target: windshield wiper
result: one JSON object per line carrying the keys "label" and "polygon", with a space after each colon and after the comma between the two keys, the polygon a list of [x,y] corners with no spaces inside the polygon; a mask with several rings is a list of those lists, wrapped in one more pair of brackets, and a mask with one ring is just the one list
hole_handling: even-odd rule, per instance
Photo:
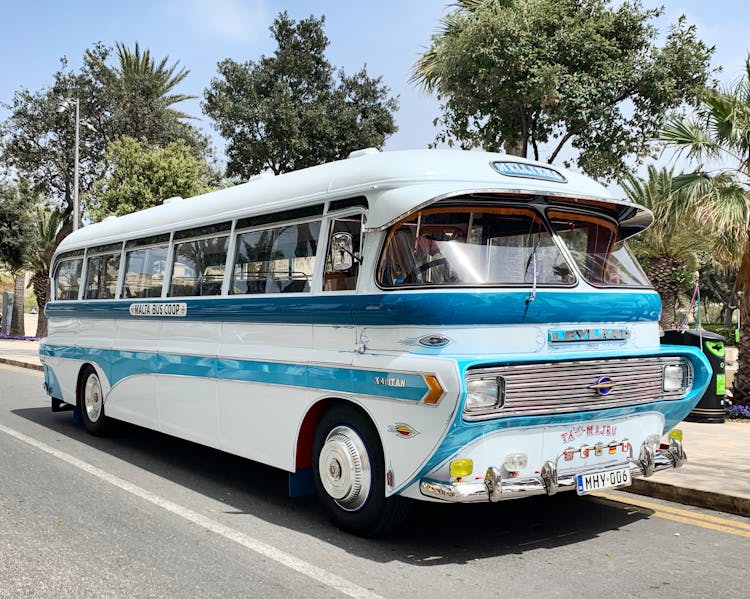
{"label": "windshield wiper", "polygon": [[532,273],[533,277],[532,288],[530,294],[526,299],[526,304],[533,302],[535,299],[536,294],[538,273],[537,272],[537,262],[536,255],[541,240],[541,236],[538,236],[531,253],[526,263],[524,274],[524,281],[530,265],[533,265]]}

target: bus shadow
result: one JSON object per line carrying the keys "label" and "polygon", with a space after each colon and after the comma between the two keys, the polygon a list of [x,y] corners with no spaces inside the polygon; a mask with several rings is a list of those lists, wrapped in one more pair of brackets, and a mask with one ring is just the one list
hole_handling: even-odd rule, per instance
{"label": "bus shadow", "polygon": [[288,479],[286,472],[200,445],[126,423],[118,423],[113,437],[101,438],[91,436],[68,415],[51,413],[48,408],[25,408],[12,411],[17,415],[226,505],[225,513],[239,516],[250,514],[267,522],[324,540],[360,557],[381,562],[401,561],[413,565],[429,566],[464,563],[478,559],[523,553],[542,548],[549,549],[573,545],[628,526],[649,516],[648,511],[632,509],[616,503],[581,498],[570,492],[550,497],[535,497],[497,504],[449,505],[417,501],[405,525],[380,539],[362,539],[339,530],[330,523],[314,496],[290,498],[287,492]]}

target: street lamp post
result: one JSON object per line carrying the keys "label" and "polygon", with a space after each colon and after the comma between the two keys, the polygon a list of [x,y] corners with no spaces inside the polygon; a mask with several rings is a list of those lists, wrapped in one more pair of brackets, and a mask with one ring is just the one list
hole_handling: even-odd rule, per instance
{"label": "street lamp post", "polygon": [[79,111],[80,103],[78,98],[75,98],[75,147],[74,170],[74,212],[73,231],[77,230],[79,226],[80,218],[79,189],[79,159],[80,125],[80,115]]}
{"label": "street lamp post", "polygon": [[73,232],[79,228],[80,217],[79,194],[79,159],[80,125],[80,103],[78,98],[68,98],[63,101],[58,109],[58,112],[64,112],[74,105],[75,109],[75,137],[74,170],[73,219]]}

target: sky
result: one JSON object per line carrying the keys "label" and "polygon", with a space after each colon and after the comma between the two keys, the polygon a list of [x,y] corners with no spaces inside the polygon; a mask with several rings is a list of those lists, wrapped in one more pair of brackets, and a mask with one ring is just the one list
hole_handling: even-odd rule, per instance
{"label": "sky", "polygon": [[[440,111],[436,100],[408,81],[414,62],[429,44],[431,35],[439,29],[441,15],[449,8],[452,0],[380,0],[373,2],[330,0],[311,2],[300,0],[128,0],[117,2],[105,0],[0,0],[0,13],[3,23],[0,45],[0,103],[9,102],[17,90],[24,88],[34,91],[48,86],[64,55],[74,69],[80,66],[84,50],[99,41],[111,46],[120,41],[132,47],[136,41],[158,59],[167,55],[191,71],[177,91],[200,97],[216,73],[216,64],[227,57],[242,62],[272,54],[275,46],[268,30],[276,14],[285,9],[293,19],[325,15],[325,31],[331,43],[326,54],[331,63],[351,74],[366,64],[369,76],[382,76],[384,82],[400,100],[400,108],[395,118],[399,131],[387,140],[385,150],[424,148],[435,139],[436,131],[432,123]],[[708,44],[717,46],[712,65],[724,69],[717,77],[726,84],[740,77],[750,45],[750,3],[746,0],[684,0],[680,2],[665,2],[665,15],[656,23],[662,33],[682,14],[698,28],[698,36]],[[204,116],[198,123],[221,151],[221,139]],[[202,118],[199,99],[180,105],[185,112]],[[642,0],[646,7],[660,6],[656,1]],[[0,119],[7,117],[7,111],[0,107]]]}

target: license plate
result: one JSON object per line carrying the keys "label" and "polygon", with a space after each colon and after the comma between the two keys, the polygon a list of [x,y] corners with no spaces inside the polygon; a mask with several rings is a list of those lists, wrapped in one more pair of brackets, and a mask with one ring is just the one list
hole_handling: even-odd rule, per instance
{"label": "license plate", "polygon": [[603,489],[630,485],[632,481],[629,466],[620,468],[585,474],[577,475],[577,494],[582,494]]}

